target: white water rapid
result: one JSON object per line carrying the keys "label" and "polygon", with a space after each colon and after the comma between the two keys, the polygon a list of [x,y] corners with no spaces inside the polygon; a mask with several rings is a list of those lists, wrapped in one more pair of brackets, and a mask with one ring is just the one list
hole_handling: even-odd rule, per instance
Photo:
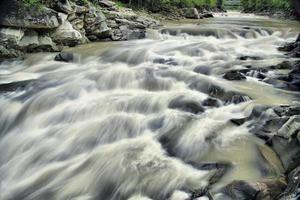
{"label": "white water rapid", "polygon": [[[262,68],[282,62],[286,56],[276,48],[285,42],[294,40],[297,33],[293,25],[279,21],[273,22],[267,19],[239,15],[235,16],[221,16],[202,22],[189,21],[169,24],[161,30],[149,30],[147,39],[114,43],[95,43],[69,50],[78,54],[78,60],[72,64],[53,61],[54,54],[40,54],[32,55],[25,61],[5,63],[0,66],[0,84],[16,83],[16,89],[0,90],[0,200],[7,200],[127,200],[151,199],[156,200],[186,200],[191,192],[209,185],[210,181],[217,169],[200,168],[203,163],[232,163],[232,168],[215,187],[216,194],[222,185],[236,179],[255,180],[274,175],[270,172],[261,172],[266,164],[258,154],[257,146],[264,145],[249,133],[247,125],[237,126],[229,120],[248,116],[255,105],[292,104],[297,98],[294,92],[277,89],[252,77],[248,77],[246,81],[227,81],[221,77],[228,70],[245,68],[251,64]],[[260,60],[239,60],[240,56],[260,57]]]}

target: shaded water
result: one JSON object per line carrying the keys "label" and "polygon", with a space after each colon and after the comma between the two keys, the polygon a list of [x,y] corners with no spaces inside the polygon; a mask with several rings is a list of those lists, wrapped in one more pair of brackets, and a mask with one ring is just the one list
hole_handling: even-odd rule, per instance
{"label": "shaded water", "polygon": [[[41,54],[33,55],[24,61],[0,65],[0,77],[1,83],[29,80],[25,85],[13,91],[3,92],[0,97],[0,200],[25,199],[29,200],[54,199],[161,199],[186,199],[192,191],[207,186],[216,170],[199,168],[202,164],[219,162],[232,163],[233,167],[217,185],[213,186],[215,193],[218,193],[218,188],[234,179],[257,180],[280,175],[280,165],[276,160],[278,170],[274,169],[260,155],[258,147],[264,147],[263,142],[251,135],[246,125],[237,126],[229,120],[242,118],[249,115],[255,105],[276,105],[297,103],[296,93],[274,88],[251,77],[243,82],[230,82],[220,78],[228,70],[244,68],[249,65],[264,67],[276,64],[286,59],[282,52],[277,51],[277,47],[290,40],[294,40],[300,27],[292,22],[283,22],[248,16],[232,14],[228,17],[222,16],[209,20],[172,23],[161,30],[149,30],[147,39],[135,41],[112,43],[95,43],[67,50],[79,54],[80,58],[74,63],[62,63],[53,61],[53,54]],[[258,56],[264,59],[242,61],[237,58],[243,56]],[[240,96],[247,101],[237,104],[232,103]]]}

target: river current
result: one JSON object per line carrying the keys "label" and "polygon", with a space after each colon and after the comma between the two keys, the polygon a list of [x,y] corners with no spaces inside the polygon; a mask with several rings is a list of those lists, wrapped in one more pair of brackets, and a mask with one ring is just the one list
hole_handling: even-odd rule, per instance
{"label": "river current", "polygon": [[[84,200],[140,200],[144,199],[163,200],[186,200],[194,190],[208,186],[217,169],[202,167],[214,163],[231,163],[232,167],[217,184],[211,185],[215,199],[225,199],[218,189],[233,180],[247,180],[254,181],[277,175],[275,171],[262,157],[259,148],[271,152],[262,141],[251,134],[247,125],[238,126],[230,121],[248,116],[256,105],[273,105],[296,104],[298,99],[295,92],[277,89],[270,85],[259,81],[255,76],[249,77],[244,81],[229,81],[221,78],[227,70],[246,68],[251,65],[263,68],[279,63],[287,59],[283,52],[279,52],[277,48],[286,42],[295,40],[300,28],[298,22],[273,20],[262,17],[229,13],[228,16],[218,15],[212,19],[197,21],[166,22],[166,26],[158,30],[149,30],[146,39],[121,42],[93,43],[66,50],[78,54],[74,63],[65,63],[54,61],[55,54],[45,53],[29,55],[25,61],[17,61],[0,65],[0,84],[21,82],[23,86],[13,90],[0,92],[0,200],[65,200],[69,199]],[[244,56],[263,58],[248,60],[239,59]],[[277,167],[280,172],[281,167],[279,162]]]}

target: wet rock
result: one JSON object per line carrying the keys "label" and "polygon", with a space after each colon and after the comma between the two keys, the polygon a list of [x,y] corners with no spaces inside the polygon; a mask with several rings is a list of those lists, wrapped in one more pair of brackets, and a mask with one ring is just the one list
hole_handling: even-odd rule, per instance
{"label": "wet rock", "polygon": [[293,64],[291,62],[287,61],[284,61],[280,63],[279,64],[268,67],[271,69],[292,69],[293,68]]}
{"label": "wet rock", "polygon": [[237,59],[245,61],[248,60],[263,60],[263,58],[256,56],[242,56]]}
{"label": "wet rock", "polygon": [[300,167],[298,167],[293,170],[293,171],[289,173],[287,178],[288,184],[286,190],[279,196],[281,197],[280,200],[285,200],[298,199],[300,195],[300,189],[299,191],[300,185]]}
{"label": "wet rock", "polygon": [[284,89],[288,89],[289,87],[288,83],[284,81],[274,78],[267,78],[263,80],[263,82],[267,83],[274,86],[274,87]]}
{"label": "wet rock", "polygon": [[219,100],[215,98],[208,97],[208,98],[203,101],[202,104],[203,106],[212,107],[220,107],[222,104],[223,103]]}
{"label": "wet rock", "polygon": [[231,103],[236,104],[237,104],[249,101],[251,100],[251,98],[247,96],[243,95],[234,95],[231,100]]}
{"label": "wet rock", "polygon": [[24,80],[26,81],[21,81],[8,83],[0,84],[0,92],[10,92],[18,90],[22,90],[23,89],[34,80]]}
{"label": "wet rock", "polygon": [[153,61],[153,63],[161,64],[172,65],[177,66],[178,64],[174,59],[170,58],[167,59],[163,58],[155,58]]}
{"label": "wet rock", "polygon": [[184,14],[185,17],[188,18],[195,19],[199,19],[200,17],[197,9],[195,8],[183,8],[182,10]]}
{"label": "wet rock", "polygon": [[288,121],[278,130],[277,135],[288,139],[291,139],[294,134],[296,136],[300,130],[300,115],[296,115],[291,117],[290,117]]}
{"label": "wet rock", "polygon": [[170,102],[168,107],[172,109],[177,109],[196,114],[204,112],[204,108],[201,106],[200,102],[198,102],[196,101],[183,96],[180,96]]}
{"label": "wet rock", "polygon": [[200,74],[206,75],[210,75],[211,73],[211,68],[209,67],[203,66],[200,66],[196,67],[193,71]]}
{"label": "wet rock", "polygon": [[226,72],[223,76],[224,79],[231,80],[245,80],[246,78],[246,76],[245,76],[241,73],[237,71],[228,71],[230,72]]}
{"label": "wet rock", "polygon": [[74,54],[65,52],[60,52],[62,53],[57,54],[54,59],[55,61],[66,62],[73,62],[74,60]]}
{"label": "wet rock", "polygon": [[300,148],[298,140],[292,138],[288,139],[278,136],[275,135],[267,144],[276,152],[282,162],[283,165],[286,172],[288,173],[300,165]]}
{"label": "wet rock", "polygon": [[0,45],[0,62],[10,59],[16,58],[21,56],[22,54],[22,52],[13,48],[8,48],[2,45]]}
{"label": "wet rock", "polygon": [[286,186],[286,184],[284,180],[265,180],[267,181],[257,182],[235,181],[234,181],[223,188],[223,193],[231,198],[235,200],[239,200],[243,199],[248,200],[269,200],[278,199],[279,195],[283,192]]}

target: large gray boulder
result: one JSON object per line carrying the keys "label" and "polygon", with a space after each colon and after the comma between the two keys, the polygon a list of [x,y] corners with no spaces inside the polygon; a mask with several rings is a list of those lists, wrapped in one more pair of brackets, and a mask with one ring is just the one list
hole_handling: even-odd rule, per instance
{"label": "large gray boulder", "polygon": [[200,17],[197,9],[195,8],[183,8],[182,10],[184,14],[184,15],[186,18],[195,19],[199,19]]}
{"label": "large gray boulder", "polygon": [[67,15],[60,13],[60,16],[62,20],[62,24],[51,34],[51,37],[52,39],[55,43],[67,46],[74,46],[83,43],[84,39],[84,38],[80,32],[74,29],[72,25],[67,19]]}
{"label": "large gray boulder", "polygon": [[24,31],[22,29],[6,28],[1,28],[0,31],[0,40],[2,44],[5,43],[10,43],[12,45],[17,45],[21,40],[24,35]]}
{"label": "large gray boulder", "polygon": [[45,35],[39,35],[36,31],[32,30],[28,30],[30,31],[25,32],[25,34],[18,45],[18,48],[23,50],[25,52],[34,52],[47,51],[54,52],[62,50],[58,47],[56,45],[49,36]]}
{"label": "large gray boulder", "polygon": [[86,36],[91,40],[95,40],[109,37],[110,33],[110,29],[108,27],[106,22],[106,18],[102,12],[94,7],[90,7],[89,12],[85,14],[84,23],[84,28],[86,32]]}
{"label": "large gray boulder", "polygon": [[5,12],[0,15],[0,25],[4,26],[21,28],[40,29],[52,29],[57,27],[60,25],[57,12],[51,9],[44,7],[36,8],[20,7],[19,5],[15,5],[17,6],[13,9]]}

